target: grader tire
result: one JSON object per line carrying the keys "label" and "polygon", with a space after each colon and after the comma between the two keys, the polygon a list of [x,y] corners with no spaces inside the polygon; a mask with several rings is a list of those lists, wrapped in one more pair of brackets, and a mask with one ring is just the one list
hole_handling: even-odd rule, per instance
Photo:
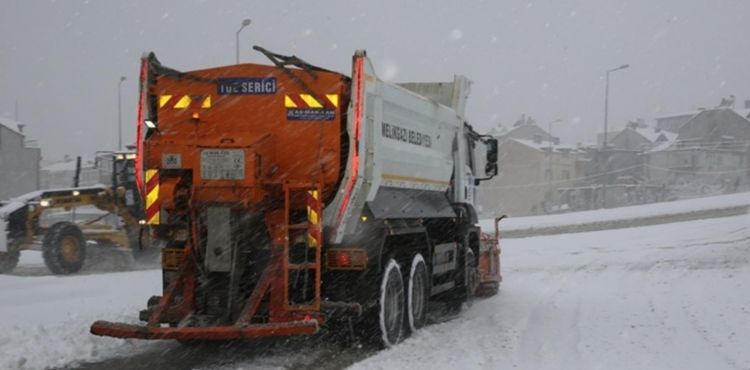
{"label": "grader tire", "polygon": [[136,230],[128,231],[127,233],[128,239],[133,256],[136,263],[144,265],[158,264],[161,251],[158,244],[152,239],[148,228],[141,227]]}
{"label": "grader tire", "polygon": [[44,238],[42,248],[44,262],[51,272],[55,274],[71,274],[79,271],[83,266],[86,256],[86,242],[81,231],[75,224],[68,222],[58,222],[49,229]]}
{"label": "grader tire", "polygon": [[17,265],[19,261],[20,251],[10,251],[8,252],[0,252],[0,274],[4,274],[12,272]]}

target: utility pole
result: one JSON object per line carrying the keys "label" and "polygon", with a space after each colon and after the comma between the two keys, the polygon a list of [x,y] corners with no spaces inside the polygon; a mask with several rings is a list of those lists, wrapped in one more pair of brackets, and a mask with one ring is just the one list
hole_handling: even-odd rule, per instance
{"label": "utility pole", "polygon": [[121,89],[122,83],[126,80],[126,76],[121,76],[119,81],[118,84],[118,151],[122,151],[122,121],[121,100]]}
{"label": "utility pole", "polygon": [[552,124],[562,122],[562,119],[556,119],[547,123],[548,124],[549,146],[547,153],[547,171],[546,169],[547,177],[547,188],[546,193],[548,193],[550,202],[552,202],[553,197],[552,190],[552,185],[553,175],[552,166],[553,142],[554,138],[552,134]]}
{"label": "utility pole", "polygon": [[609,165],[607,144],[608,124],[608,108],[609,86],[609,76],[611,72],[625,69],[629,67],[629,64],[625,64],[606,71],[605,86],[605,96],[604,119],[604,130],[602,148],[602,178],[601,180],[602,184],[602,208],[606,208],[606,191]]}

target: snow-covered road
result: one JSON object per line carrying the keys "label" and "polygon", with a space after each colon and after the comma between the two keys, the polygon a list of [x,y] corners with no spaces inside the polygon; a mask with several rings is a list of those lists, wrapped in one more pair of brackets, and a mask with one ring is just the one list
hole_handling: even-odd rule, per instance
{"label": "snow-covered road", "polygon": [[[455,320],[428,327],[394,348],[375,354],[355,364],[354,369],[454,369],[459,368],[590,369],[750,369],[750,258],[750,215],[626,229],[503,240],[504,283],[498,296],[474,302]],[[185,368],[188,364],[205,369],[297,367],[341,367],[371,354],[368,350],[344,349],[300,341],[272,343],[241,350],[234,348],[188,349],[174,343],[139,342],[93,337],[86,332],[93,319],[135,320],[147,297],[159,291],[159,271],[143,271],[63,277],[41,276],[0,276],[0,368],[38,369],[48,366],[98,368],[135,368],[148,363],[153,368]],[[28,264],[39,263],[31,255],[21,262]],[[201,360],[180,361],[184,356]]]}
{"label": "snow-covered road", "polygon": [[498,296],[474,303],[458,320],[430,327],[393,349],[381,352],[355,365],[355,369],[407,368],[411,369],[500,368],[538,369],[750,369],[750,219],[749,215],[636,228],[507,240],[503,242],[504,283]]}

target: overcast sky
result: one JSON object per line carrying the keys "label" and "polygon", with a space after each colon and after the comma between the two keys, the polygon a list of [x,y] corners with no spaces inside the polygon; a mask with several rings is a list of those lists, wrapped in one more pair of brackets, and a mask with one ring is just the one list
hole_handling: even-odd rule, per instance
{"label": "overcast sky", "polygon": [[0,115],[13,118],[15,101],[29,137],[39,140],[45,160],[115,148],[117,141],[117,85],[120,75],[128,79],[123,85],[123,111],[124,141],[131,144],[134,135],[139,57],[143,51],[155,51],[162,63],[183,71],[234,63],[235,33],[243,18],[250,17],[253,23],[241,33],[242,61],[266,63],[263,56],[250,50],[253,43],[283,54],[294,54],[314,64],[349,74],[352,52],[359,48],[366,48],[381,78],[396,81],[425,81],[450,80],[453,74],[466,74],[473,82],[468,115],[472,124],[484,132],[501,121],[508,127],[524,112],[543,124],[561,117],[552,132],[570,143],[593,140],[603,121],[604,71],[629,62],[631,68],[611,74],[610,123],[616,127],[635,117],[645,118],[717,105],[723,96],[737,95],[738,105],[750,97],[750,0],[673,0],[421,1],[164,1],[142,0],[120,1],[58,1],[0,0]]}

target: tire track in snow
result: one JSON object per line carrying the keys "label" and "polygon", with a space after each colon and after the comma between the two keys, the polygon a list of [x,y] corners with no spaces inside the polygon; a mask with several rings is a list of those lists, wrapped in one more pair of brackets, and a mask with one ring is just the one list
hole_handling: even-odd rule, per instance
{"label": "tire track in snow", "polygon": [[[520,326],[519,335],[519,351],[522,368],[548,369],[580,367],[582,363],[579,324],[581,316],[581,297],[560,294],[565,290],[570,288],[570,274],[561,279],[559,274],[550,274],[545,280],[548,284]],[[556,358],[552,361],[548,361],[561,352],[560,347],[565,347],[566,358]],[[568,274],[577,270],[579,268],[568,268]]]}

